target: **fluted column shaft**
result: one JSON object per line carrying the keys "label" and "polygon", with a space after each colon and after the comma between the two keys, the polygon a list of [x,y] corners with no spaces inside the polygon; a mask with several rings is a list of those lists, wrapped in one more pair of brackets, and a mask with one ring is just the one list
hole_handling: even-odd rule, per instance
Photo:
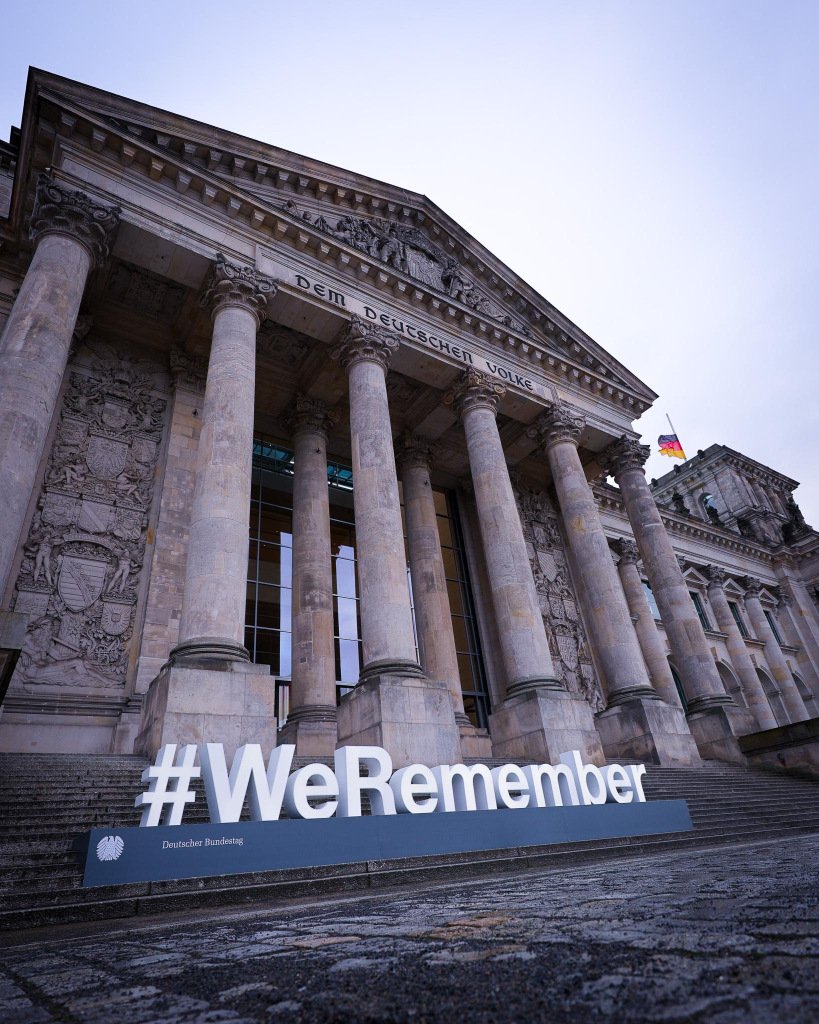
{"label": "fluted column shaft", "polygon": [[457,410],[463,423],[487,570],[491,591],[501,652],[507,679],[507,696],[532,688],[564,689],[555,675],[523,532],[496,422],[496,408],[506,389],[478,371],[469,369],[444,398]]}
{"label": "fluted column shaft", "polygon": [[601,454],[600,461],[612,472],[621,492],[630,524],[656,601],[687,700],[689,714],[713,706],[734,704],[722,684],[701,624],[642,467],[649,454],[649,448],[624,436]]}
{"label": "fluted column shaft", "polygon": [[360,681],[382,672],[421,673],[416,658],[397,477],[385,376],[389,360],[399,344],[397,334],[374,328],[355,317],[331,354],[348,374],[357,556],[360,587],[361,619],[364,664]]}
{"label": "fluted column shaft", "polygon": [[66,367],[73,334],[89,271],[106,260],[110,243],[119,221],[119,209],[100,206],[83,193],[69,191],[40,175],[30,227],[30,237],[36,241],[36,249],[0,341],[0,476],[3,498],[3,523],[0,532],[0,591],[2,595],[14,559]]}
{"label": "fluted column shaft", "polygon": [[793,679],[785,658],[764,613],[759,597],[761,582],[751,577],[745,577],[742,582],[745,587],[744,603],[757,639],[763,641],[766,661],[780,690],[783,702],[791,723],[807,720],[809,716],[801,696]]}
{"label": "fluted column shaft", "polygon": [[449,688],[456,720],[462,726],[470,723],[464,711],[459,670],[436,511],[429,472],[434,452],[433,446],[421,438],[406,433],[400,440],[396,450],[397,462],[403,489],[404,508],[417,638],[422,668],[429,678],[445,680]]}
{"label": "fluted column shaft", "polygon": [[681,708],[681,700],[667,659],[664,642],[659,632],[643,586],[637,566],[638,553],[635,543],[625,540],[615,542],[615,550],[619,553],[618,570],[620,581],[631,615],[636,618],[635,630],[653,687],[667,703]]}
{"label": "fluted column shaft", "polygon": [[335,667],[332,564],[326,444],[329,423],[323,403],[298,396],[289,418],[294,447],[292,555],[292,669],[288,720],[336,721],[336,671]]}
{"label": "fluted column shaft", "polygon": [[723,588],[724,572],[719,567],[708,565],[703,570],[709,581],[707,590],[710,603],[715,615],[719,629],[727,635],[726,645],[732,665],[740,681],[749,709],[753,715],[760,731],[777,727],[777,722],[737,624],[732,614]]}
{"label": "fluted column shaft", "polygon": [[247,579],[254,412],[256,333],[263,318],[268,295],[275,293],[275,284],[249,268],[231,265],[219,256],[202,303],[212,312],[213,328],[193,496],[189,544],[178,645],[171,654],[173,660],[190,657],[241,660],[250,658],[243,644]]}

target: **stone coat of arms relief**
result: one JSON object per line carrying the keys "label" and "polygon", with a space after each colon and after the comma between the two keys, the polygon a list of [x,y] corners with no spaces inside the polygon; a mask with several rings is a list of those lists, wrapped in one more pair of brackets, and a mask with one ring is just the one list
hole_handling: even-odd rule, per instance
{"label": "stone coat of arms relief", "polygon": [[516,484],[514,489],[556,674],[572,693],[583,695],[595,713],[604,710],[605,703],[600,686],[596,678],[585,631],[580,614],[556,515],[546,494],[535,492],[523,485]]}
{"label": "stone coat of arms relief", "polygon": [[71,688],[84,692],[125,688],[138,592],[144,568],[148,518],[153,497],[156,462],[165,421],[166,401],[157,397],[156,364],[113,351],[107,344],[94,347],[91,367],[71,371],[56,436],[50,452],[38,505],[32,520],[15,589],[14,608],[31,616],[25,644],[11,686],[19,692]]}

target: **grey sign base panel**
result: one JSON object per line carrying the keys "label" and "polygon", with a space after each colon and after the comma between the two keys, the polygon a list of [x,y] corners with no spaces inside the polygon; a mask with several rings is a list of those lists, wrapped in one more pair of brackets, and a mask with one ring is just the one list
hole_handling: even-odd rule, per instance
{"label": "grey sign base panel", "polygon": [[694,828],[684,799],[631,804],[416,814],[221,824],[95,829],[86,835],[84,887],[333,865],[366,861],[458,853],[688,831]]}

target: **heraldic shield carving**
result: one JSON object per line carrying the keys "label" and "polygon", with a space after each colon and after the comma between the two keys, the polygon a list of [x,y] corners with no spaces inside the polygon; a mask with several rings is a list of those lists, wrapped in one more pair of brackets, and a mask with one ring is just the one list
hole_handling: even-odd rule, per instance
{"label": "heraldic shield carving", "polygon": [[79,612],[93,604],[101,596],[108,562],[97,559],[81,558],[73,556],[63,556],[58,585],[58,592],[70,611]]}
{"label": "heraldic shield carving", "polygon": [[32,519],[16,585],[15,608],[30,614],[25,644],[11,684],[11,692],[34,692],[40,687],[85,694],[125,687],[137,604],[140,595],[151,507],[154,500],[155,469],[166,420],[167,375],[155,361],[117,352],[104,342],[85,341],[69,378],[56,439],[50,451],[38,507]]}

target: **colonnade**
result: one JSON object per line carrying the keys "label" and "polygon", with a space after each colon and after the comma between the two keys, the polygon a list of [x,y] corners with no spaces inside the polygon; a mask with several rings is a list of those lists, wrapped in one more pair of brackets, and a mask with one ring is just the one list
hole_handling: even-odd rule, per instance
{"label": "colonnade", "polygon": [[[571,695],[556,676],[496,417],[505,386],[469,367],[443,396],[463,424],[506,690],[503,702],[492,711],[495,753],[551,759],[573,744],[599,763],[605,754],[645,756],[668,763],[698,759],[635,565],[638,550],[657,601],[688,704],[688,723],[703,753],[737,757],[733,701],[725,691],[643,470],[649,449],[624,435],[597,457],[620,486],[637,547],[620,542],[619,580],[577,448],[585,422],[561,403],[548,407],[528,432],[546,452],[578,581],[578,592],[608,704],[596,724],[587,703]],[[340,717],[336,709],[332,571],[325,445],[333,413],[315,399],[298,396],[288,414],[296,455],[294,464],[291,712],[284,734],[305,754],[330,753],[339,738],[391,739],[407,756],[460,759],[460,742],[471,727],[464,710],[430,475],[435,450],[428,440],[405,434],[394,450],[385,377],[399,337],[354,315],[330,352],[348,379],[363,658],[360,682]],[[257,332],[277,282],[218,256],[201,301],[212,317],[213,332],[202,418],[179,639],[169,663],[191,667],[249,661],[243,644]],[[17,546],[68,357],[71,336],[90,267],[104,259],[120,213],[41,179],[31,229],[36,252],[7,326],[0,363],[0,468],[8,510],[0,541],[0,580],[5,580]],[[740,677],[760,729],[770,726],[770,712],[752,666],[743,662],[717,572],[711,574],[714,608],[741,665]],[[749,582],[748,610],[791,715],[805,717],[804,707]],[[419,662],[407,578],[398,481],[403,482]]]}

